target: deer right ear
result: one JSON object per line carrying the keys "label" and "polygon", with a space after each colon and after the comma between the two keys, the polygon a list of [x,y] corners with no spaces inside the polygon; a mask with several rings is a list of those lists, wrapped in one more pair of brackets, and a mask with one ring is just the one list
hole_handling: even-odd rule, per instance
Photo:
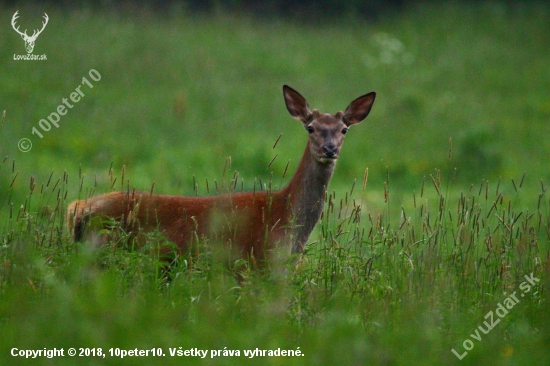
{"label": "deer right ear", "polygon": [[343,120],[348,127],[354,124],[359,123],[366,118],[370,111],[374,102],[376,96],[376,92],[371,92],[354,100],[346,109],[344,113]]}
{"label": "deer right ear", "polygon": [[297,91],[286,85],[283,85],[283,93],[285,100],[286,106],[291,116],[303,123],[309,123],[312,117],[312,113],[305,98],[299,93]]}

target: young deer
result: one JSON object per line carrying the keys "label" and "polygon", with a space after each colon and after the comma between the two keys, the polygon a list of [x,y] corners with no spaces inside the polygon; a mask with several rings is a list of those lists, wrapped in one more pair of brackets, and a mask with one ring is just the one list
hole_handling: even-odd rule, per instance
{"label": "young deer", "polygon": [[323,209],[325,193],[334,170],[348,128],[362,121],[369,114],[376,95],[373,91],[354,100],[345,111],[334,114],[323,114],[310,109],[304,97],[285,84],[283,91],[287,109],[294,118],[302,122],[309,136],[305,150],[296,172],[286,187],[278,191],[260,191],[241,193],[229,193],[217,196],[197,197],[187,197],[152,194],[148,192],[114,192],[71,203],[68,207],[68,224],[76,241],[84,240],[85,230],[91,231],[99,225],[104,228],[109,219],[117,221],[123,230],[137,234],[158,229],[182,251],[188,250],[194,237],[206,236],[219,240],[240,252],[244,256],[264,260],[278,244],[291,247],[291,254],[302,252],[310,234],[320,218]]}

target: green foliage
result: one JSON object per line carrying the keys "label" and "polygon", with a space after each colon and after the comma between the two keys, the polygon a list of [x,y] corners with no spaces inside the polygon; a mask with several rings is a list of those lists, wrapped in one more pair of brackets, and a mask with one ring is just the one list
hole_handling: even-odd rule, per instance
{"label": "green foliage", "polygon": [[[259,358],[259,362],[292,364],[377,363],[408,364],[412,358],[421,364],[458,363],[450,349],[464,351],[462,343],[510,293],[525,295],[465,358],[472,363],[505,362],[531,364],[550,357],[547,347],[549,316],[548,310],[550,203],[543,185],[536,206],[522,209],[524,179],[503,184],[483,184],[461,194],[457,199],[448,197],[438,175],[419,192],[402,200],[404,205],[396,220],[387,201],[394,195],[390,189],[380,198],[383,212],[363,212],[370,192],[354,184],[344,195],[330,194],[316,233],[312,237],[304,255],[291,259],[273,260],[268,270],[250,270],[246,261],[226,264],[215,241],[200,240],[189,253],[176,254],[159,233],[149,233],[145,245],[137,247],[133,238],[113,226],[107,246],[95,247],[89,243],[73,243],[63,224],[65,187],[59,184],[39,190],[31,184],[28,203],[2,222],[0,256],[0,326],[3,336],[0,353],[3,363],[15,360],[9,355],[13,347],[24,349],[99,347],[109,356],[101,362],[114,365],[121,360],[110,356],[109,349],[161,348],[168,356],[170,348],[228,349],[241,351],[241,357],[212,359],[213,364],[242,364],[245,349],[299,349],[306,356],[294,358]],[[132,364],[181,363],[181,358],[158,358],[132,358]],[[529,292],[522,292],[521,285],[529,274],[541,281]],[[55,359],[56,364],[73,364],[72,358]],[[51,209],[38,209],[50,201]],[[165,252],[171,252],[169,265]],[[195,358],[185,362],[204,362]]]}
{"label": "green foliage", "polygon": [[[247,190],[252,188],[254,177],[266,180],[272,170],[277,186],[284,184],[296,167],[305,144],[302,126],[287,115],[280,88],[286,82],[304,94],[312,107],[328,113],[343,109],[356,97],[372,89],[379,93],[370,117],[350,130],[333,183],[338,188],[371,169],[371,189],[381,190],[387,170],[392,174],[393,189],[401,186],[408,190],[436,169],[458,169],[458,176],[465,184],[478,183],[484,176],[477,173],[489,171],[491,180],[521,175],[528,168],[534,180],[550,178],[544,159],[550,152],[545,136],[549,135],[547,86],[550,55],[545,45],[550,33],[547,5],[535,4],[525,7],[494,3],[480,5],[456,4],[417,6],[380,21],[327,22],[321,27],[280,20],[260,21],[243,16],[187,17],[176,14],[160,18],[146,12],[131,17],[123,12],[97,13],[89,10],[71,11],[47,10],[52,20],[37,42],[36,51],[48,54],[48,62],[15,62],[11,54],[24,52],[22,40],[13,32],[0,39],[1,110],[6,110],[0,153],[8,158],[6,166],[16,159],[20,178],[33,174],[38,181],[46,180],[52,169],[69,172],[69,184],[77,188],[76,171],[81,168],[85,177],[104,177],[111,164],[117,172],[126,164],[128,177],[139,189],[148,189],[154,181],[158,193],[193,193],[193,175],[203,195],[205,179],[220,181],[225,159],[229,155]],[[48,117],[94,68],[103,76],[92,88],[82,87],[86,95],[41,139],[30,133],[40,119]],[[34,149],[23,155],[16,145],[23,136],[32,139]],[[31,24],[43,15],[35,8],[20,9]],[[451,163],[446,159],[448,140],[452,138],[456,147]],[[13,193],[18,203],[24,200],[24,191],[16,187]],[[7,8],[2,18],[7,25],[13,12]],[[282,132],[283,136],[274,150],[271,146]],[[287,178],[280,177],[290,159]],[[278,158],[266,169],[274,155]]]}
{"label": "green foliage", "polygon": [[466,135],[461,137],[459,141],[459,149],[458,160],[461,164],[458,168],[460,177],[467,181],[473,181],[477,178],[488,179],[494,179],[499,177],[501,173],[503,157],[501,153],[494,151],[494,144],[491,138],[492,134],[486,131],[469,131]]}

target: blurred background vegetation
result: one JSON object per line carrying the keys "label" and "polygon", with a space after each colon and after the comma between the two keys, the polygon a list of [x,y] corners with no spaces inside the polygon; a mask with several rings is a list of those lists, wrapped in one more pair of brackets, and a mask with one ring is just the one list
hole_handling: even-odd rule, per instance
{"label": "blurred background vegetation", "polygon": [[[45,182],[53,171],[74,177],[81,169],[88,183],[108,181],[109,166],[119,173],[124,164],[131,186],[146,190],[155,182],[156,192],[192,194],[198,181],[199,194],[206,194],[205,179],[221,180],[227,155],[248,190],[257,176],[267,180],[272,170],[276,186],[284,185],[297,165],[306,140],[301,126],[289,117],[284,105],[280,86],[286,83],[301,91],[313,107],[331,113],[345,108],[352,99],[373,89],[379,94],[371,116],[349,134],[332,186],[348,188],[354,179],[361,180],[369,168],[369,186],[373,193],[381,191],[389,174],[392,189],[418,189],[423,180],[438,169],[447,180],[461,183],[455,189],[463,190],[484,180],[517,179],[525,172],[533,187],[550,176],[545,159],[550,153],[547,137],[550,131],[549,7],[543,2],[377,2],[326,2],[268,1],[254,7],[249,1],[163,2],[4,2],[0,20],[4,24],[0,41],[0,108],[8,112],[1,129],[2,185],[9,185],[17,171],[21,180],[32,175],[37,182]],[[61,119],[60,127],[44,133],[44,139],[30,134],[80,83],[92,68],[102,76],[75,107]],[[12,55],[24,53],[23,42],[10,26],[11,16],[18,8],[22,28],[37,29],[46,11],[51,21],[36,42],[35,54],[47,54],[48,61],[15,62]],[[19,152],[16,143],[25,136],[35,144],[29,153]],[[25,199],[25,185],[15,185],[12,194],[20,200]],[[282,132],[283,138],[274,150],[273,143]],[[278,159],[267,170],[267,165],[276,154]],[[290,160],[287,178],[281,175]],[[70,184],[78,185],[78,179],[69,179]]]}

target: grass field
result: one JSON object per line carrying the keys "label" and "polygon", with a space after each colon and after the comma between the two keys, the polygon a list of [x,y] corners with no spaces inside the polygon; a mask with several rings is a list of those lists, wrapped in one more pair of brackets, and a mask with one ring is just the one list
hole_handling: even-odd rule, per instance
{"label": "grass field", "polygon": [[[550,362],[550,245],[549,155],[550,115],[550,6],[544,4],[514,5],[494,3],[423,5],[389,14],[376,21],[347,18],[335,21],[258,20],[245,15],[191,16],[180,10],[164,15],[136,11],[120,12],[33,7],[3,8],[0,15],[0,111],[7,111],[0,123],[0,364],[350,364],[415,364],[538,365]],[[350,129],[330,189],[325,211],[304,254],[294,262],[273,263],[273,272],[246,272],[240,284],[219,259],[214,244],[202,243],[199,254],[182,256],[167,273],[157,254],[159,246],[169,245],[153,232],[146,247],[127,251],[125,239],[96,251],[71,240],[63,219],[68,202],[92,194],[134,188],[170,194],[214,194],[216,184],[251,190],[255,179],[281,188],[296,168],[307,138],[302,126],[287,114],[282,95],[281,85],[288,84],[300,91],[314,108],[331,113],[345,108],[352,99],[374,89],[378,96],[368,120]],[[8,24],[17,9],[21,28],[39,27],[44,11],[51,21],[36,42],[34,54],[47,54],[47,61],[15,61],[13,54],[25,54],[24,43]],[[39,126],[78,88],[83,95],[48,132]],[[65,348],[65,357],[28,360],[10,355],[13,350]],[[299,350],[303,356],[245,356],[244,351],[253,350]],[[166,357],[116,357],[122,350],[161,349]],[[170,354],[192,349],[209,350],[205,359]],[[69,347],[86,349],[96,356],[67,357]],[[21,138],[31,139],[33,149],[22,153],[17,146]]]}

